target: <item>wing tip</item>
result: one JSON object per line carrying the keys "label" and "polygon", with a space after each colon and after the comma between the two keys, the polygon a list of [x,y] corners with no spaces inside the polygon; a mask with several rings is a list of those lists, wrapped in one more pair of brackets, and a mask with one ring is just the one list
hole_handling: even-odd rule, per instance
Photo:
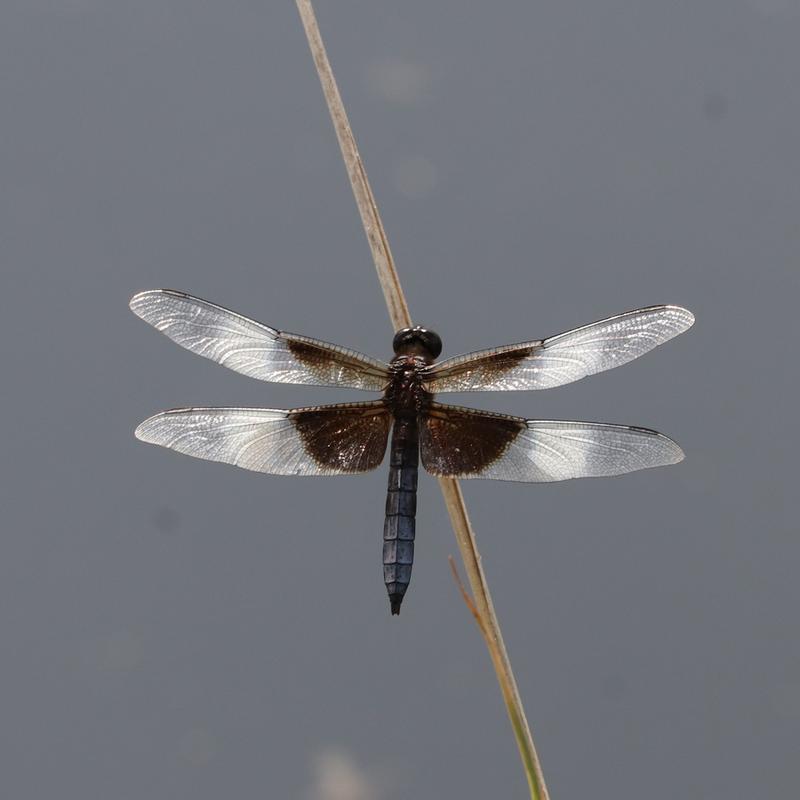
{"label": "wing tip", "polygon": [[155,435],[156,430],[165,419],[172,415],[201,410],[193,407],[181,407],[161,411],[143,420],[134,430],[134,437],[140,441],[153,444],[161,444],[159,437]]}
{"label": "wing tip", "polygon": [[143,290],[145,291],[138,292],[131,296],[128,305],[131,311],[138,316],[141,316],[139,308],[144,299],[154,291],[152,290]]}
{"label": "wing tip", "polygon": [[688,309],[682,306],[670,304],[663,307],[670,311],[681,322],[681,333],[684,332],[693,326],[695,322],[695,315]]}
{"label": "wing tip", "polygon": [[162,419],[167,412],[160,412],[142,421],[134,430],[134,435],[137,440],[147,443],[157,443],[152,435],[152,427],[158,420]]}
{"label": "wing tip", "polygon": [[685,459],[685,453],[678,443],[664,434],[646,429],[642,429],[647,431],[656,437],[656,438],[663,447],[662,458],[655,466],[668,466],[677,464],[681,462]]}
{"label": "wing tip", "polygon": [[141,318],[144,318],[142,311],[142,307],[145,302],[157,296],[162,296],[167,295],[175,297],[190,297],[186,293],[171,289],[158,288],[154,289],[145,290],[135,293],[130,299],[128,303],[130,310]]}
{"label": "wing tip", "polygon": [[668,436],[653,429],[637,426],[628,426],[629,430],[649,435],[655,438],[662,447],[661,459],[652,466],[664,466],[673,465],[679,463],[685,459],[685,453],[678,443]]}
{"label": "wing tip", "polygon": [[131,311],[138,317],[147,321],[145,314],[146,310],[145,307],[148,301],[156,295],[161,294],[162,290],[156,289],[154,290],[146,290],[138,292],[131,297],[128,304]]}
{"label": "wing tip", "polygon": [[681,447],[673,440],[669,439],[670,446],[671,460],[667,463],[672,464],[677,464],[681,462],[686,458],[685,453]]}

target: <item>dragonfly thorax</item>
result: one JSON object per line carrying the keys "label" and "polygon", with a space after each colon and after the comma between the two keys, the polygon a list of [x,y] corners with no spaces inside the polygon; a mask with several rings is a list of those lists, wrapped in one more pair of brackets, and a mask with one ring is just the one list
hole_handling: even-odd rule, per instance
{"label": "dragonfly thorax", "polygon": [[397,411],[409,411],[418,412],[430,402],[431,394],[425,389],[422,378],[422,371],[428,363],[426,359],[420,356],[410,355],[398,355],[391,362],[391,380],[385,394],[386,400]]}

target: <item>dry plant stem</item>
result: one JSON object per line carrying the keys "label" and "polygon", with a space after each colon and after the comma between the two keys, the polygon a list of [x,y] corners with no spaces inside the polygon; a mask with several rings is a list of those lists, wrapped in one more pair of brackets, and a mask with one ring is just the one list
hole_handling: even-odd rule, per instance
{"label": "dry plant stem", "polygon": [[477,623],[486,643],[498,680],[524,767],[531,795],[534,800],[549,800],[549,796],[538,756],[496,615],[475,537],[458,481],[441,477],[439,481],[472,591],[474,600],[467,595],[451,561],[451,565],[465,601]]}
{"label": "dry plant stem", "polygon": [[[456,480],[441,477],[439,481],[467,574],[474,600],[463,593],[484,637],[494,666],[522,759],[532,798],[536,800],[548,800],[549,796],[499,626],[459,484]],[[302,21],[337,136],[348,175],[384,294],[391,321],[395,330],[411,325],[411,318],[393,261],[385,231],[374,198],[325,49],[310,0],[295,0]]]}
{"label": "dry plant stem", "polygon": [[410,313],[397,276],[387,238],[375,201],[324,46],[310,0],[296,0],[297,5],[336,133],[345,165],[385,298],[391,320],[396,330],[411,325]]}

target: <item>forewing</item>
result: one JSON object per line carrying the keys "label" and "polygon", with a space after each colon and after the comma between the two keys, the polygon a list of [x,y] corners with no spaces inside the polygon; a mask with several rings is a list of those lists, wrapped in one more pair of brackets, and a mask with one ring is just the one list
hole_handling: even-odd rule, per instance
{"label": "forewing", "polygon": [[207,301],[173,290],[152,290],[136,294],[129,303],[134,313],[186,349],[250,377],[272,382],[343,387],[373,391],[383,391],[389,379],[387,365],[355,351],[313,339],[276,330]]}
{"label": "forewing", "polygon": [[513,481],[548,482],[574,478],[612,476],[642,469],[677,463],[684,458],[679,446],[667,437],[648,429],[600,423],[530,420],[434,403],[429,412],[422,416],[420,431],[421,460],[426,470],[434,475],[462,478],[480,478]]}
{"label": "forewing", "polygon": [[665,305],[651,307],[625,313],[544,340],[511,345],[455,357],[428,368],[425,379],[428,390],[435,393],[461,391],[500,390],[530,390],[551,388],[628,363],[688,329],[694,323],[694,316],[687,310],[678,306]]}
{"label": "forewing", "polygon": [[282,410],[247,408],[195,408],[177,409],[159,413],[141,423],[136,430],[136,437],[143,441],[163,446],[194,457],[231,464],[254,471],[282,475],[330,475],[368,472],[379,466],[385,454],[391,416],[383,401]]}

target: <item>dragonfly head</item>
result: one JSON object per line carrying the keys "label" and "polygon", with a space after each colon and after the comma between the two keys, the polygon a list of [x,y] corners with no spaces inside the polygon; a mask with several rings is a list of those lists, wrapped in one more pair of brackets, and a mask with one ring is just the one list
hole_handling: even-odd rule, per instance
{"label": "dragonfly head", "polygon": [[408,328],[404,328],[396,332],[393,341],[393,349],[396,355],[419,355],[432,360],[438,358],[442,350],[442,343],[438,334],[421,326],[415,326]]}

